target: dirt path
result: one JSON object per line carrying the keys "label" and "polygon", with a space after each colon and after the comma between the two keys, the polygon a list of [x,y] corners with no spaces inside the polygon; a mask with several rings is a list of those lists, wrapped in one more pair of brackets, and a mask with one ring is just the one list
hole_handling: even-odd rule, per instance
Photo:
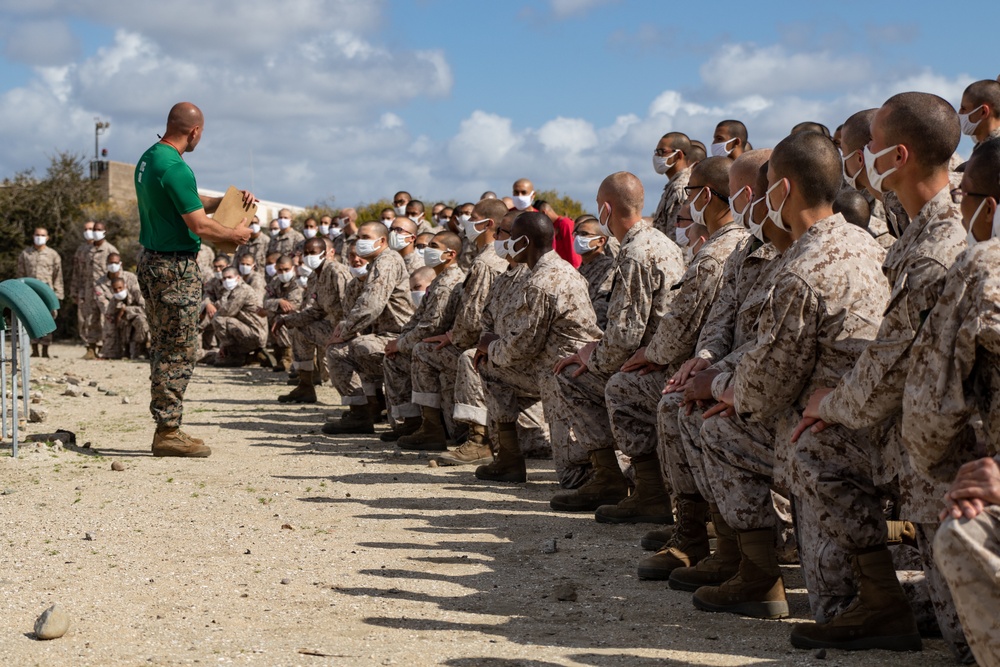
{"label": "dirt path", "polygon": [[[269,370],[198,369],[188,393],[186,427],[214,447],[208,460],[152,459],[147,366],[133,362],[82,362],[80,347],[54,346],[58,358],[35,364],[35,377],[77,374],[90,397],[64,397],[62,382],[41,385],[47,422],[31,425],[31,433],[65,428],[78,434],[77,448],[25,451],[19,459],[0,457],[0,512],[4,541],[0,548],[0,662],[4,665],[433,665],[502,667],[563,665],[606,666],[794,664],[839,665],[951,665],[941,640],[927,640],[922,655],[829,653],[824,660],[790,647],[787,624],[697,612],[687,595],[635,577],[641,528],[600,525],[589,516],[554,515],[546,503],[557,487],[546,461],[531,462],[528,485],[510,486],[478,483],[467,469],[428,467],[427,457],[401,453],[374,438],[330,438],[317,429],[336,401],[333,389],[321,388],[321,406],[286,407],[273,399],[287,388]],[[73,619],[69,634],[55,641],[36,641],[31,633],[36,616],[57,601]],[[796,567],[787,570],[793,614],[803,620],[808,608]],[[577,587],[577,601],[557,601],[554,589],[569,582]],[[559,551],[543,554],[545,541],[556,538]],[[124,463],[125,471],[111,471],[113,461]]]}

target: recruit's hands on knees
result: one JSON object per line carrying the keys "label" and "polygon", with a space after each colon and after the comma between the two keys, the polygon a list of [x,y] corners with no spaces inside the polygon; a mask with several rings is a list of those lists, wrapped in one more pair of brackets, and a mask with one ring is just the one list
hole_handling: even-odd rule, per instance
{"label": "recruit's hands on knees", "polygon": [[943,520],[949,517],[973,519],[988,505],[1000,505],[1000,467],[995,459],[987,457],[964,464],[959,470],[951,487],[944,497],[946,508],[939,517]]}

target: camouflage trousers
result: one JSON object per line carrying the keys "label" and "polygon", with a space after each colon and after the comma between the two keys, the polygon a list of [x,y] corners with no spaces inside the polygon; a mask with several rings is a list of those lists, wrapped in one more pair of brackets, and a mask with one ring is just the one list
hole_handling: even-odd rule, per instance
{"label": "camouflage trousers", "polygon": [[292,337],[293,330],[286,326],[280,327],[275,333],[273,329],[275,322],[275,316],[269,313],[267,318],[268,336],[267,343],[268,347],[277,348],[293,348]]}
{"label": "camouflage trousers", "polygon": [[143,251],[140,256],[138,268],[138,280],[145,302],[150,334],[151,399],[150,410],[159,428],[172,428],[181,426],[183,412],[183,398],[197,360],[198,340],[198,318],[202,295],[200,272],[193,256],[173,256]]}
{"label": "camouflage trousers", "polygon": [[382,383],[384,350],[389,341],[396,339],[395,335],[381,335],[369,334],[354,338],[344,343],[330,345],[327,349],[327,366],[331,381],[341,396],[343,405],[367,405],[367,398],[376,396],[378,386]]}
{"label": "camouflage trousers", "polygon": [[[309,371],[315,370],[314,358],[318,347],[322,351],[323,345],[332,337],[335,326],[326,320],[318,320],[297,328],[290,329],[290,335],[293,358],[298,369]],[[282,327],[283,332],[289,327]]]}
{"label": "camouflage trousers", "polygon": [[105,318],[105,323],[102,341],[101,357],[108,359],[117,359],[133,356],[133,350],[149,342],[151,333],[145,316],[137,316],[128,321],[123,317],[121,321],[117,323],[109,321]]}
{"label": "camouflage trousers", "polygon": [[398,353],[392,357],[385,356],[383,360],[383,374],[386,399],[390,414],[396,421],[421,416],[420,406],[412,401],[413,392],[411,379],[412,365],[412,359],[409,354]]}
{"label": "camouflage trousers", "polygon": [[1000,667],[1000,570],[1000,506],[990,505],[974,519],[949,519],[940,525],[934,538],[933,551],[938,570],[949,587],[970,648],[980,666]]}
{"label": "camouflage trousers", "polygon": [[[463,351],[457,358],[454,397],[454,420],[458,423],[472,423],[489,427],[491,439],[496,432],[495,425],[497,421],[489,412],[483,378],[480,373],[473,365],[475,349]],[[520,403],[516,420],[517,424],[518,441],[525,456],[540,458],[548,458],[553,455],[548,423],[546,422],[544,405],[536,399]]]}
{"label": "camouflage trousers", "polygon": [[700,494],[707,502],[714,502],[711,488],[707,481],[702,450],[700,433],[704,421],[702,417],[703,410],[695,408],[689,416],[685,407],[681,405],[683,394],[678,392],[664,395],[658,401],[657,410],[658,455],[664,479],[676,494]]}
{"label": "camouflage trousers", "polygon": [[88,346],[101,344],[102,339],[103,328],[102,323],[104,316],[101,306],[93,294],[89,294],[85,299],[78,303],[78,322],[80,327],[79,332],[81,338]]}
{"label": "camouflage trousers", "polygon": [[214,327],[219,346],[225,353],[227,357],[244,357],[249,353],[264,346],[265,341],[260,331],[233,317],[215,317],[214,322]]}
{"label": "camouflage trousers", "polygon": [[[557,388],[554,398],[554,408],[555,418],[566,432],[571,430],[583,451],[588,452],[606,448],[614,448],[615,444],[604,392],[611,375],[589,369],[577,378],[571,376],[580,367],[574,364],[565,368],[556,376]],[[553,445],[558,448],[567,448],[569,443],[556,441]],[[570,458],[569,452],[560,452],[559,456]]]}
{"label": "camouflage trousers", "polygon": [[411,356],[411,376],[412,394],[411,399],[414,404],[441,410],[448,433],[455,437],[459,429],[453,418],[457,360],[461,351],[451,344],[437,351],[437,344],[421,342],[414,346]]}
{"label": "camouflage trousers", "polygon": [[657,452],[657,408],[662,390],[669,376],[667,371],[653,371],[643,375],[637,372],[626,373],[620,372],[611,376],[605,388],[607,410],[615,443],[622,452],[631,457]]}

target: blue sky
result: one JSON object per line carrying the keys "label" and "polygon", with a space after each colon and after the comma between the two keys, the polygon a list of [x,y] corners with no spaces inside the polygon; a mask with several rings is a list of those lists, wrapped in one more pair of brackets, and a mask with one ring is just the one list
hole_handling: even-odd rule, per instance
{"label": "blue sky", "polygon": [[[374,200],[403,188],[427,199],[472,200],[486,188],[506,193],[515,179],[529,176],[539,188],[555,188],[591,205],[600,179],[619,168],[633,171],[647,183],[647,210],[654,208],[663,180],[652,172],[650,154],[660,134],[676,129],[708,142],[715,123],[726,116],[745,120],[755,147],[772,146],[799,120],[817,120],[833,127],[855,111],[875,105],[902,89],[936,92],[955,104],[967,83],[999,74],[995,2],[964,2],[950,15],[936,2],[760,3],[586,0],[492,1],[431,0],[391,1],[308,0],[176,1],[165,3],[125,0],[0,0],[0,132],[6,149],[0,157],[0,175],[44,164],[57,149],[92,155],[94,115],[113,123],[103,142],[114,159],[132,163],[161,130],[168,107],[183,98],[201,105],[208,119],[200,148],[188,157],[203,187],[250,186],[252,154],[254,190],[263,198],[304,205],[331,198],[345,206]],[[226,24],[248,26],[248,37],[221,27]]]}

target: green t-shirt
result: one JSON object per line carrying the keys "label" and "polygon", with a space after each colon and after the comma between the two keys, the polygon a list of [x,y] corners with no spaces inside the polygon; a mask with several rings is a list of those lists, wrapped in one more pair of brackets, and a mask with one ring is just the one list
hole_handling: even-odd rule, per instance
{"label": "green t-shirt", "polygon": [[189,229],[181,216],[202,208],[193,172],[174,147],[158,141],[142,155],[135,169],[134,178],[140,221],[140,243],[145,249],[160,252],[196,252],[200,249],[201,239]]}

